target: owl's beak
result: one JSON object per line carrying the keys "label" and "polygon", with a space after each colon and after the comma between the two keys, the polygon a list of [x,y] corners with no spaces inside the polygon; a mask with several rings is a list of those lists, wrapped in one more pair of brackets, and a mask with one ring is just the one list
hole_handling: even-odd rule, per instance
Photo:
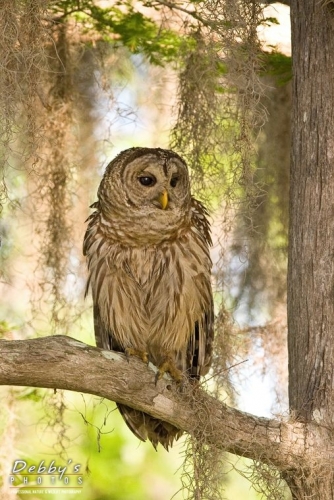
{"label": "owl's beak", "polygon": [[167,190],[164,190],[163,192],[159,194],[158,199],[158,200],[160,204],[162,209],[165,210],[167,208],[168,204],[168,195]]}

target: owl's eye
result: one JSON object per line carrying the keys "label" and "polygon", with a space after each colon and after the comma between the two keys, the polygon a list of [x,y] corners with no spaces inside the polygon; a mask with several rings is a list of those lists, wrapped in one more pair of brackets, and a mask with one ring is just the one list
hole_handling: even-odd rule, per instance
{"label": "owl's eye", "polygon": [[156,181],[155,177],[151,176],[142,176],[138,178],[140,183],[144,186],[151,186],[155,185]]}
{"label": "owl's eye", "polygon": [[171,181],[170,182],[171,187],[176,187],[177,183],[178,183],[179,179],[178,177],[172,177]]}

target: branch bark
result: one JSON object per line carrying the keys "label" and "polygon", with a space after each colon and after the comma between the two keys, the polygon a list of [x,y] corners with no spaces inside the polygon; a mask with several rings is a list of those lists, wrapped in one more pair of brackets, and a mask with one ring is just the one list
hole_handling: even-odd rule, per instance
{"label": "branch bark", "polygon": [[326,430],[315,424],[305,424],[298,422],[286,422],[254,416],[229,407],[200,389],[194,389],[187,385],[181,393],[167,377],[154,384],[154,372],[156,368],[152,365],[147,366],[135,357],[128,361],[123,354],[96,348],[64,336],[54,336],[30,340],[12,341],[0,340],[0,385],[29,386],[45,388],[62,389],[92,394],[130,406],[164,420],[226,451],[277,466],[284,473],[306,467],[310,460],[320,464],[334,459],[334,450],[330,445]]}

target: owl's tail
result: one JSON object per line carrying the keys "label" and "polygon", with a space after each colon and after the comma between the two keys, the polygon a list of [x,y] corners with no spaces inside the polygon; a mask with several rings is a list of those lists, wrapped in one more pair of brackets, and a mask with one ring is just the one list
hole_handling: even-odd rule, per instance
{"label": "owl's tail", "polygon": [[168,423],[155,418],[145,413],[120,404],[116,404],[123,418],[131,431],[135,434],[137,438],[143,441],[150,440],[156,450],[159,443],[167,450],[173,445],[173,441],[178,439],[182,435],[183,431]]}

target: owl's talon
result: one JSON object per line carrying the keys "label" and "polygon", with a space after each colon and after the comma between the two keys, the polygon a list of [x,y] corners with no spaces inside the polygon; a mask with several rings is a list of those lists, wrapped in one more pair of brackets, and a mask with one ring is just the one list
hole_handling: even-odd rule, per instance
{"label": "owl's talon", "polygon": [[166,356],[161,364],[159,365],[158,370],[155,376],[155,384],[156,386],[158,380],[162,378],[165,373],[169,373],[170,375],[178,385],[182,383],[183,379],[183,375],[181,371],[176,366],[174,361],[170,356]]}
{"label": "owl's talon", "polygon": [[148,353],[144,351],[138,350],[140,349],[130,348],[126,348],[124,351],[128,363],[131,356],[135,356],[142,360],[147,366],[149,362],[149,360]]}

